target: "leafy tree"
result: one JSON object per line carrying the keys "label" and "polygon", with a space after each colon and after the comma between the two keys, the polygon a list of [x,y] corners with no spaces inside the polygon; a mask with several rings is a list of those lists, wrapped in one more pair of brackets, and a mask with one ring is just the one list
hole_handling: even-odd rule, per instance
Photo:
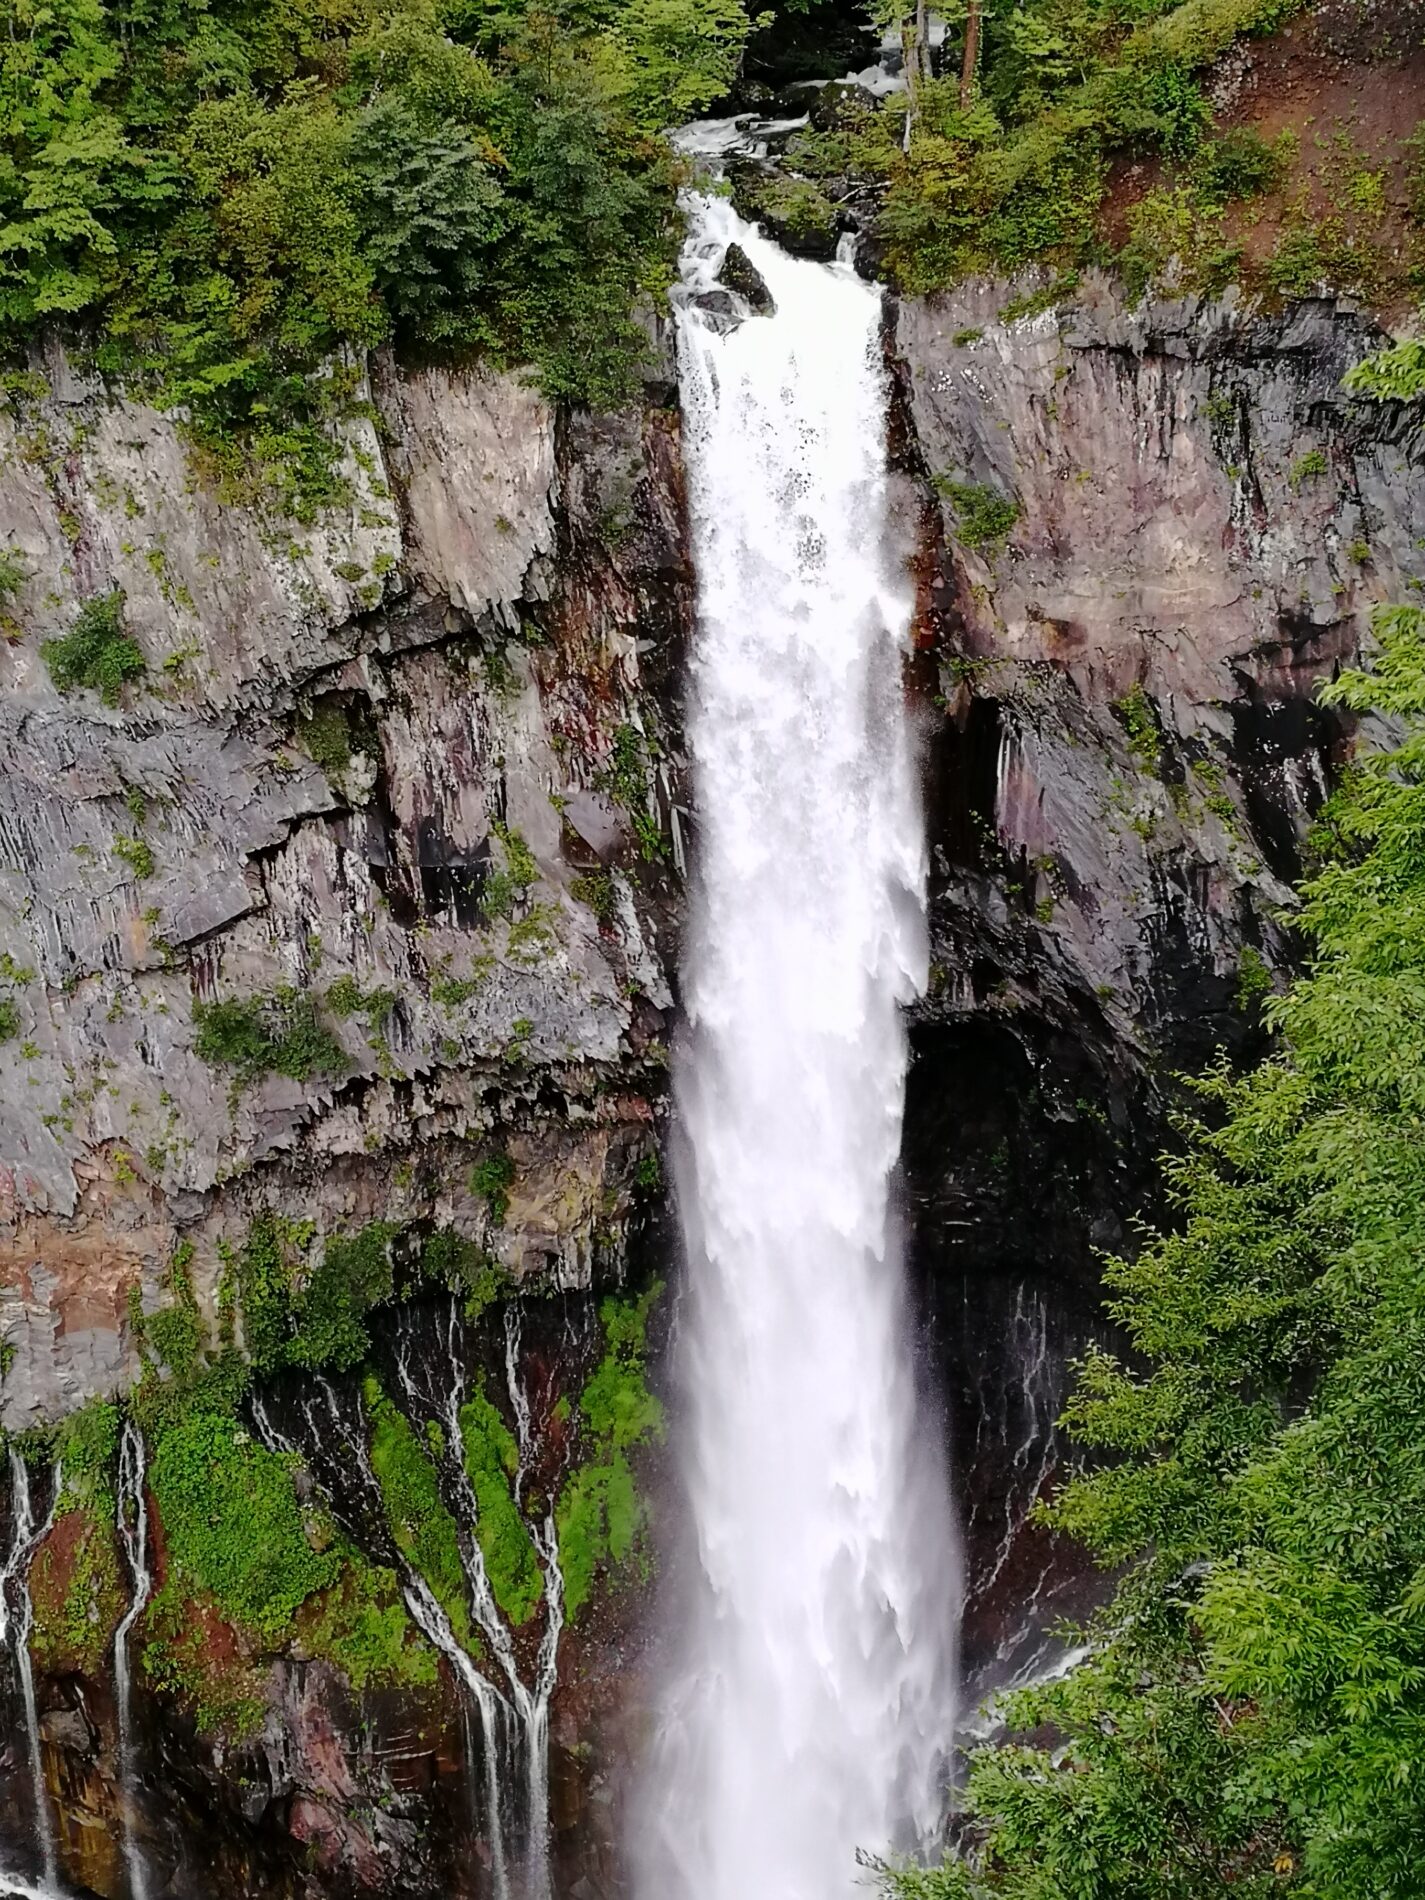
{"label": "leafy tree", "polygon": [[466,0],[245,0],[240,7],[190,0],[15,0],[0,46],[0,355],[20,353],[39,323],[79,319],[102,368],[143,384],[157,401],[178,408],[226,493],[263,497],[302,516],[344,496],[331,434],[359,388],[352,354],[389,340],[411,355],[483,353],[502,366],[532,366],[551,396],[606,404],[630,393],[646,343],[634,310],[666,287],[677,259],[676,168],[658,129],[698,111],[729,84],[748,25],[740,0],[562,0],[556,8]]}

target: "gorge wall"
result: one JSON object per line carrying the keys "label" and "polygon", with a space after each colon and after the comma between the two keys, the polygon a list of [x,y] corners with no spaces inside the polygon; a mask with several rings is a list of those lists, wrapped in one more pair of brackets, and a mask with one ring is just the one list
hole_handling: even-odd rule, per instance
{"label": "gorge wall", "polygon": [[[253,1234],[276,1234],[299,1312],[332,1249],[379,1226],[387,1253],[463,1249],[472,1364],[513,1432],[503,1372],[508,1311],[521,1314],[521,1374],[547,1422],[576,1411],[599,1352],[597,1294],[650,1285],[671,1266],[658,1160],[689,811],[679,747],[680,658],[691,607],[676,416],[665,363],[640,408],[605,418],[555,414],[516,379],[369,368],[369,408],[343,441],[349,501],[304,527],[221,495],[169,420],[81,377],[57,351],[10,393],[0,421],[0,538],[24,563],[0,655],[0,983],[15,1029],[0,1045],[0,1305],[6,1429],[30,1432],[132,1387],[182,1384],[154,1340],[154,1316],[188,1311],[209,1350],[252,1348]],[[887,312],[901,521],[919,587],[917,667],[932,848],[932,986],[914,1014],[904,1177],[927,1341],[942,1367],[971,1568],[965,1659],[980,1684],[1027,1664],[1051,1615],[1093,1587],[1024,1517],[1054,1469],[1067,1362],[1097,1326],[1095,1250],[1124,1240],[1126,1212],[1151,1207],[1173,1071],[1251,1042],[1262,983],[1291,956],[1287,909],[1304,833],[1351,736],[1312,691],[1367,640],[1370,610],[1419,586],[1425,502],[1417,428],[1406,412],[1348,401],[1340,377],[1378,338],[1362,311],[1328,298],[1271,314],[1227,299],[1125,305],[1107,280],[1085,279],[1068,302],[1001,316],[1030,285],[982,284]],[[460,1695],[446,1661],[359,1685],[306,1630],[268,1636],[185,1600],[206,1668],[241,1667],[251,1709],[226,1730],[194,1671],[138,1667],[145,1848],[170,1893],[483,1893],[485,1837],[469,1816]],[[63,1873],[82,1890],[124,1894],[110,1640],[121,1593],[95,1585],[78,1558],[121,1583],[112,1525],[90,1536],[70,1509],[34,1556],[41,1747]],[[561,1643],[550,1777],[559,1892],[621,1893],[613,1846],[621,1767],[639,1743],[649,1567],[609,1560]],[[147,670],[116,705],[55,691],[39,648],[116,587]],[[16,1694],[3,1761],[12,1863],[26,1857],[31,1804]],[[319,1375],[290,1356],[267,1383],[284,1418]],[[630,1452],[651,1507],[669,1509],[652,1429]],[[405,1310],[387,1301],[369,1319],[383,1382]],[[168,1539],[150,1504],[161,1583]],[[172,1638],[140,1623],[135,1653]],[[653,1306],[654,1359],[672,1300]]]}

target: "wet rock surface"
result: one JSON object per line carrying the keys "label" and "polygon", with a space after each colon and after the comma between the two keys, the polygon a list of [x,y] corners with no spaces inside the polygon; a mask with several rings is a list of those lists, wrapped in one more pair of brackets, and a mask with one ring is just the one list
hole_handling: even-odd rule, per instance
{"label": "wet rock surface", "polygon": [[745,300],[756,315],[772,315],[775,311],[775,302],[763,278],[739,244],[733,242],[727,248],[723,263],[718,272],[718,282]]}
{"label": "wet rock surface", "polygon": [[[1040,1592],[1081,1599],[1072,1553],[1052,1554],[1022,1515],[1055,1475],[1040,1449],[1067,1390],[1067,1363],[1100,1328],[1096,1291],[1101,1252],[1132,1246],[1131,1216],[1159,1209],[1155,1156],[1169,1143],[1175,1074],[1257,1045],[1257,991],[1292,958],[1289,913],[1306,832],[1352,740],[1346,721],[1315,704],[1317,684],[1368,649],[1371,610],[1420,584],[1425,481],[1419,422],[1405,409],[1350,401],[1340,379],[1382,337],[1351,302],[1321,299],[1275,315],[1227,298],[1127,305],[1110,281],[1090,275],[1070,300],[1004,322],[999,312],[1042,285],[979,284],[895,310],[888,343],[902,398],[898,455],[908,483],[907,533],[916,533],[931,873],[931,984],[913,1019],[905,1156],[918,1267],[946,1347],[955,1442],[978,1447],[960,1466],[968,1527],[967,1663],[985,1681],[1022,1663],[1015,1609]],[[997,1445],[985,1440],[986,1390],[1009,1407]]]}

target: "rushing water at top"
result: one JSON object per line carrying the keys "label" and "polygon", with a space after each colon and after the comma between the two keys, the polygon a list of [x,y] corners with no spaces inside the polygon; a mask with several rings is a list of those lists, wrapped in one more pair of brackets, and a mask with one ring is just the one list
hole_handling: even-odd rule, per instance
{"label": "rushing water at top", "polygon": [[865,1891],[855,1855],[908,1846],[934,1828],[952,1719],[956,1563],[937,1413],[918,1406],[891,1183],[899,1148],[906,1054],[900,1010],[925,980],[923,832],[900,680],[910,601],[887,544],[886,387],[879,346],[880,295],[846,268],[792,261],[714,197],[693,200],[684,282],[705,291],[734,238],[766,280],[777,310],[728,329],[691,299],[680,316],[680,363],[699,612],[689,715],[699,818],[699,880],[686,974],[688,1033],[675,1076],[683,1144],[677,1175],[689,1280],[681,1346],[687,1419],[683,1460],[697,1538],[698,1580],[679,1629],[644,1815],[644,1900],[839,1900]]}

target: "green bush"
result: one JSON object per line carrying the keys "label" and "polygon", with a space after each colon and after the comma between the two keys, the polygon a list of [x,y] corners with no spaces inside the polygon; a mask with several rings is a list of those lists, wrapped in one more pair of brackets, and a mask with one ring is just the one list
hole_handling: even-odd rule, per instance
{"label": "green bush", "polygon": [[586,1456],[564,1484],[555,1511],[566,1613],[576,1620],[600,1577],[625,1571],[640,1561],[648,1520],[647,1505],[639,1493],[629,1455],[640,1446],[663,1436],[664,1409],[646,1384],[647,1325],[652,1306],[662,1292],[656,1284],[638,1299],[605,1299],[600,1308],[605,1354],[583,1389],[577,1414]]}
{"label": "green bush", "polygon": [[158,1434],[148,1478],[163,1523],[166,1551],[181,1588],[209,1592],[226,1617],[272,1642],[287,1636],[296,1609],[314,1593],[334,1583],[342,1566],[336,1553],[315,1551],[307,1539],[293,1490],[290,1461],[254,1444],[231,1417],[197,1412]]}
{"label": "green bush", "polygon": [[224,491],[307,518],[349,495],[332,430],[360,407],[358,372],[341,354],[391,340],[409,354],[480,354],[500,365],[532,364],[550,396],[608,404],[633,392],[646,347],[634,310],[665,287],[677,259],[676,165],[656,132],[726,89],[748,22],[736,0],[621,0],[574,12],[402,0],[329,11],[260,0],[219,17],[195,0],[47,6],[14,0],[10,32],[0,44],[0,223],[9,235],[0,258],[0,349],[13,353],[46,322],[81,319],[101,365],[183,413],[203,466]]}
{"label": "green bush", "polygon": [[955,517],[957,537],[964,546],[976,551],[992,550],[1004,541],[1020,517],[1021,511],[1018,502],[988,485],[960,483],[948,477],[936,476],[933,484],[949,503]]}
{"label": "green bush", "polygon": [[998,17],[988,9],[982,92],[967,111],[960,106],[958,80],[949,77],[922,85],[909,149],[904,149],[904,101],[892,101],[843,130],[802,136],[791,145],[791,162],[820,178],[846,176],[885,191],[878,226],[890,274],[906,292],[925,294],[978,272],[1010,273],[1039,258],[1067,267],[1103,261],[1097,222],[1112,160],[1118,156],[1157,154],[1199,168],[1216,193],[1256,182],[1264,168],[1242,141],[1224,140],[1216,153],[1207,138],[1211,119],[1198,78],[1241,34],[1271,31],[1307,0],[1188,0],[1136,8],[1098,5],[1092,0],[1031,1]]}
{"label": "green bush", "polygon": [[470,1180],[471,1191],[483,1197],[487,1203],[492,1224],[498,1226],[503,1224],[509,1205],[509,1190],[517,1176],[514,1161],[506,1153],[495,1153],[484,1157],[474,1165]]}
{"label": "green bush", "polygon": [[1111,1311],[1128,1350],[1090,1349],[1064,1422],[1094,1464],[1075,1473],[1043,1516],[1120,1575],[1112,1601],[1088,1634],[1093,1650],[1064,1680],[1011,1698],[1009,1729],[1045,1741],[976,1748],[953,1834],[961,1848],[942,1869],[889,1876],[903,1900],[1193,1900],[1211,1894],[1417,1900],[1424,1824],[1421,1580],[1425,1573],[1425,1168],[1419,1136],[1425,1066],[1425,610],[1401,607],[1378,614],[1375,673],[1344,672],[1322,696],[1381,716],[1395,749],[1363,752],[1323,813],[1296,923],[1306,939],[1306,972],[1275,996],[1260,958],[1243,954],[1239,991],[1275,1038],[1270,1054],[1243,1075],[1220,1065],[1197,1083],[1202,1108],[1165,1164],[1174,1218],[1106,1269]]}
{"label": "green bush", "polygon": [[56,688],[65,695],[85,687],[97,691],[106,706],[117,707],[125,684],[143,677],[147,666],[136,642],[124,632],[124,595],[120,589],[84,601],[70,633],[43,641],[40,651]]}
{"label": "green bush", "polygon": [[460,1554],[458,1526],[441,1498],[437,1469],[406,1418],[384,1393],[375,1378],[368,1376],[363,1387],[372,1428],[371,1463],[381,1489],[391,1531],[396,1543],[428,1584],[445,1612],[458,1641],[468,1649],[474,1641],[467,1603],[467,1584]]}
{"label": "green bush", "polygon": [[496,1410],[481,1393],[460,1408],[463,1458],[478,1505],[475,1531],[495,1598],[507,1620],[516,1627],[528,1622],[543,1598],[543,1580],[532,1539],[510,1487],[518,1468],[518,1445]]}
{"label": "green bush", "polygon": [[249,1084],[272,1072],[303,1082],[317,1076],[335,1078],[345,1075],[351,1066],[341,1045],[320,1020],[314,997],[285,988],[247,1000],[236,999],[194,1004],[195,1053],[208,1064],[234,1069],[240,1084]]}

